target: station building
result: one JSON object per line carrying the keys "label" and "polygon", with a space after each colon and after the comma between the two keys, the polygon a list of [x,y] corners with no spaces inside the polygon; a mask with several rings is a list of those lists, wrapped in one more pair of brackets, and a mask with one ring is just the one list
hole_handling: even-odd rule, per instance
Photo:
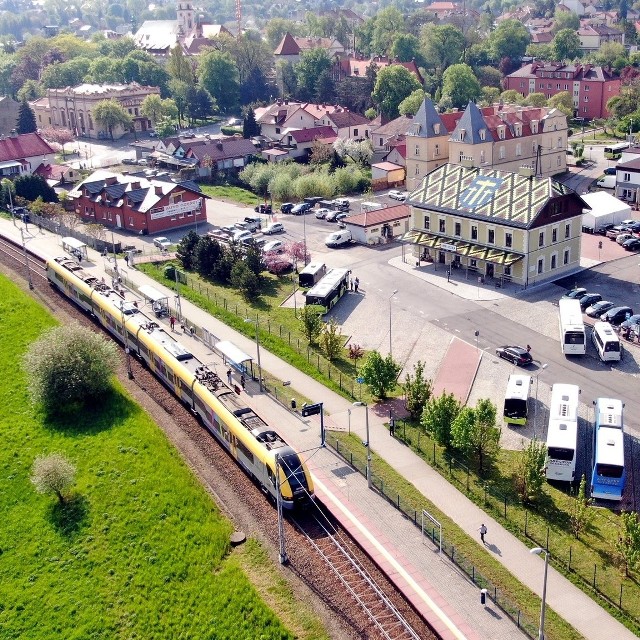
{"label": "station building", "polygon": [[588,204],[575,192],[549,177],[541,178],[532,176],[530,169],[514,172],[478,168],[448,163],[428,173],[418,188],[411,193],[407,201],[411,209],[411,229],[402,239],[411,246],[411,253],[418,266],[424,261],[438,263],[449,269],[460,269],[470,278],[493,279],[498,286],[508,280],[526,287],[570,274],[579,268],[581,245],[581,215]]}

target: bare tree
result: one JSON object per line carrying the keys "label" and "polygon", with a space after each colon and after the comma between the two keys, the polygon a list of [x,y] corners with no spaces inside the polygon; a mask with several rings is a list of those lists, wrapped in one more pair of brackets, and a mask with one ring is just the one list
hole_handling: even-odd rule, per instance
{"label": "bare tree", "polygon": [[56,495],[61,504],[65,502],[65,492],[75,481],[76,468],[62,453],[54,453],[44,456],[38,456],[34,462],[32,469],[31,481],[39,493],[52,493]]}

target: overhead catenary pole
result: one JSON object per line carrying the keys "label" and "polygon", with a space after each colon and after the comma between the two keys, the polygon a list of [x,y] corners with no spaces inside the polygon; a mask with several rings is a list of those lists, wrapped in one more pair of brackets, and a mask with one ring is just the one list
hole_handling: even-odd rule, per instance
{"label": "overhead catenary pole", "polygon": [[28,260],[28,255],[24,235],[24,231],[21,227],[20,230],[21,238],[22,242],[22,246],[24,254],[26,271],[27,275],[28,285],[30,290],[33,290],[34,288],[32,280],[31,273]]}
{"label": "overhead catenary pole", "polygon": [[276,451],[275,458],[275,484],[277,507],[278,526],[279,548],[279,561],[282,565],[287,564],[288,558],[285,545],[284,526],[282,508],[282,501],[280,475],[280,455]]}

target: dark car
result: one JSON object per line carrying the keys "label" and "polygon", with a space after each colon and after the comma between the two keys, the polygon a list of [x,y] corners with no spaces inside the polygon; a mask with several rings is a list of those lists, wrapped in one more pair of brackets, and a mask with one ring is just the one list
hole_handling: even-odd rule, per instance
{"label": "dark car", "polygon": [[496,349],[496,354],[500,357],[509,361],[518,366],[525,366],[532,363],[532,356],[525,348],[517,346],[503,346]]}
{"label": "dark car", "polygon": [[343,212],[339,213],[335,216],[335,221],[338,222],[349,216],[349,213]]}
{"label": "dark car", "polygon": [[309,204],[311,206],[309,207],[314,207],[317,203],[322,201],[324,197],[316,196],[309,196],[311,197],[306,197],[304,198],[304,202]]}
{"label": "dark car", "polygon": [[614,167],[609,167],[604,170],[604,175],[616,175],[616,168]]}
{"label": "dark car", "polygon": [[283,203],[280,208],[281,212],[285,214],[290,213],[294,206],[295,206],[294,203],[286,202],[288,203]]}
{"label": "dark car", "polygon": [[584,311],[586,308],[602,300],[602,295],[598,293],[587,293],[579,299],[581,309]]}
{"label": "dark car", "polygon": [[636,222],[631,223],[626,227],[629,232],[635,233],[639,233],[640,231],[640,221],[636,221]]}
{"label": "dark car", "polygon": [[588,293],[585,288],[575,288],[566,293],[561,297],[565,298],[574,299],[579,299]]}
{"label": "dark car", "polygon": [[297,204],[291,209],[290,213],[293,215],[303,215],[311,208],[311,204],[304,202],[302,203]]}
{"label": "dark car", "polygon": [[341,211],[335,210],[325,215],[325,220],[329,222],[335,222],[337,216],[340,212]]}
{"label": "dark car", "polygon": [[614,307],[601,315],[600,318],[602,321],[607,322],[615,326],[619,325],[633,315],[633,308],[626,306],[617,306],[619,307]]}
{"label": "dark car", "polygon": [[622,243],[622,247],[626,250],[631,251],[636,251],[640,250],[640,238],[629,238]]}
{"label": "dark car", "polygon": [[608,231],[612,229],[615,225],[612,223],[606,223],[598,228],[597,233],[601,235],[606,235]]}
{"label": "dark car", "polygon": [[615,306],[615,303],[608,301],[600,301],[586,308],[585,313],[590,317],[600,317],[604,313]]}

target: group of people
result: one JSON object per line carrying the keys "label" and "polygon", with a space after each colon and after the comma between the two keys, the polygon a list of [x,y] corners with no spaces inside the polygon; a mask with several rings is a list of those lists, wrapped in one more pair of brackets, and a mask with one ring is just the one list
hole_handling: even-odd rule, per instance
{"label": "group of people", "polygon": [[358,277],[354,277],[356,278],[350,278],[350,289],[356,293],[357,293],[359,288],[360,282]]}
{"label": "group of people", "polygon": [[[227,374],[227,378],[229,386],[233,386],[232,369],[228,367]],[[246,379],[244,374],[241,374],[240,379],[240,384],[243,391],[245,390],[246,383]]]}

